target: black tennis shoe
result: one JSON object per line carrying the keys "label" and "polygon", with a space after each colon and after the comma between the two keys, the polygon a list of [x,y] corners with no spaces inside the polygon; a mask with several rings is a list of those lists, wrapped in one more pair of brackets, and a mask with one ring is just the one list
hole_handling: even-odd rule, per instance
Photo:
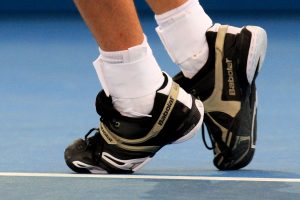
{"label": "black tennis shoe", "polygon": [[212,143],[212,147],[208,147],[203,133],[204,142],[206,147],[213,150],[214,154],[214,165],[221,170],[233,170],[242,168],[249,164],[253,157],[256,143],[257,125],[257,98],[255,80],[264,60],[267,44],[267,37],[266,33],[262,28],[253,26],[247,26],[242,28],[238,28],[230,26],[224,26],[216,24],[207,31],[206,35],[209,47],[209,57],[207,62],[203,68],[191,79],[185,78],[181,72],[172,79],[188,92],[199,98],[203,102],[205,111],[204,122],[208,131]]}
{"label": "black tennis shoe", "polygon": [[[91,129],[85,137],[85,139],[79,139],[65,149],[65,160],[67,165],[74,171],[80,173],[132,173],[138,170],[145,164],[164,146],[169,144],[182,142],[191,138],[200,128],[202,124],[204,113],[204,109],[201,101],[188,94],[176,83],[168,76],[164,73],[165,81],[162,87],[157,91],[152,112],[150,113],[151,117],[132,118],[123,116],[113,107],[111,98],[107,97],[103,91],[99,93],[96,99],[96,109],[101,118],[99,128]],[[161,92],[168,84],[172,84],[169,96]],[[186,102],[185,94],[188,98],[191,105],[187,106]],[[93,136],[88,135],[94,132]]]}

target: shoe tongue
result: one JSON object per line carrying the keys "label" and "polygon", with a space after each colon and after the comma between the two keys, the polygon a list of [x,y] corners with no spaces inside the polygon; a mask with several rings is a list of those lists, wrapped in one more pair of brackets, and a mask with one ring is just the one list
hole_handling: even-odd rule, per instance
{"label": "shoe tongue", "polygon": [[95,104],[97,113],[101,116],[108,116],[110,118],[117,116],[121,116],[120,114],[113,106],[111,97],[107,97],[104,92],[103,90],[99,92],[96,98],[96,100]]}

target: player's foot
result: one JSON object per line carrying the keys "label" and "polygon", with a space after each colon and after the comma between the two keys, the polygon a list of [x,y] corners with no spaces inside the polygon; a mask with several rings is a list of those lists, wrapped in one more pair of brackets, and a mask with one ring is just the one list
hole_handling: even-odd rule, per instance
{"label": "player's foot", "polygon": [[[99,93],[96,99],[96,108],[99,115],[101,115],[101,120],[99,128],[93,129],[85,136],[85,139],[79,139],[65,149],[65,160],[68,166],[77,173],[132,173],[138,170],[154,156],[157,151],[167,144],[178,143],[190,139],[202,125],[204,110],[202,103],[181,89],[168,75],[164,74],[165,80],[164,84],[156,93],[154,105],[152,112],[150,113],[151,117],[131,118],[123,116],[117,111],[114,108],[111,101],[103,92]],[[169,95],[165,95],[163,91],[166,87],[172,85]],[[93,131],[95,132],[93,136],[89,136]]]}
{"label": "player's foot", "polygon": [[[232,170],[244,167],[250,163],[254,154],[256,139],[256,129],[257,105],[255,79],[261,67],[264,60],[267,44],[267,37],[266,33],[262,28],[253,26],[247,26],[242,28],[238,28],[230,26],[223,26],[216,24],[207,31],[206,35],[209,46],[209,57],[205,66],[191,79],[185,78],[181,72],[174,77],[175,82],[179,83],[183,88],[203,101],[205,113],[204,121],[212,141],[212,147],[214,154],[214,164],[218,169],[225,170]],[[209,148],[206,143],[204,137],[204,142],[207,148]]]}

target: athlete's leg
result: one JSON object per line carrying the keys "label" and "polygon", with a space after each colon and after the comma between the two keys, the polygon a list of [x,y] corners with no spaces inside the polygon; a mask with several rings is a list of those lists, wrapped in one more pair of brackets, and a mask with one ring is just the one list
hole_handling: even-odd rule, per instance
{"label": "athlete's leg", "polygon": [[205,13],[197,0],[178,1],[168,0],[157,1],[153,0],[147,0],[156,15],[155,17],[158,24],[157,31],[167,51],[174,62],[180,66],[182,72],[174,78],[181,86],[189,92],[198,97],[204,102],[205,110],[205,116],[204,120],[212,139],[215,158],[214,163],[217,168],[226,170],[241,168],[249,164],[254,154],[256,135],[256,95],[255,78],[263,61],[266,49],[266,35],[264,30],[258,27],[251,26],[243,28],[221,26],[217,24],[212,27],[212,23],[209,17]]}
{"label": "athlete's leg", "polygon": [[96,99],[96,108],[101,118],[100,127],[96,131],[95,135],[91,137],[86,136],[85,140],[78,139],[65,150],[65,160],[69,167],[77,172],[88,172],[131,173],[137,170],[153,157],[157,151],[167,144],[184,141],[190,138],[201,125],[203,118],[203,108],[202,103],[180,88],[166,73],[162,73],[154,57],[140,26],[132,0],[120,0],[116,1],[106,0],[76,0],[76,4],[88,26],[94,35],[100,47],[100,55],[94,64],[96,70],[104,91],[100,92]]}
{"label": "athlete's leg", "polygon": [[135,9],[133,0],[120,0],[116,1],[106,0],[74,0],[84,20],[94,36],[100,47],[100,56],[94,63],[101,84],[107,95],[112,97],[114,105],[118,111],[127,116],[141,116],[146,115],[151,111],[153,104],[156,90],[163,84],[163,76],[160,69],[153,56],[150,48],[144,35]]}
{"label": "athlete's leg", "polygon": [[75,3],[79,11],[85,22],[94,36],[100,47],[105,51],[116,51],[125,50],[131,47],[138,45],[142,43],[144,38],[141,26],[136,13],[133,1],[131,0],[118,0],[117,2],[109,0],[74,0]]}

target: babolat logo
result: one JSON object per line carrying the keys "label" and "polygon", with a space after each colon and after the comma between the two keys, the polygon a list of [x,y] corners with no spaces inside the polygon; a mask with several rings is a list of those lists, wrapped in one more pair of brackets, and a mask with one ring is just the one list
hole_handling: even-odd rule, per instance
{"label": "babolat logo", "polygon": [[230,96],[234,96],[236,95],[235,86],[233,71],[233,65],[232,60],[230,60],[226,58],[226,62],[227,66],[226,71],[227,69],[228,80],[227,80],[229,87],[229,91],[228,91]]}
{"label": "babolat logo", "polygon": [[172,106],[174,104],[175,100],[173,97],[170,97],[166,107],[163,113],[162,114],[162,115],[158,123],[161,127],[164,123],[167,117],[168,116]]}

